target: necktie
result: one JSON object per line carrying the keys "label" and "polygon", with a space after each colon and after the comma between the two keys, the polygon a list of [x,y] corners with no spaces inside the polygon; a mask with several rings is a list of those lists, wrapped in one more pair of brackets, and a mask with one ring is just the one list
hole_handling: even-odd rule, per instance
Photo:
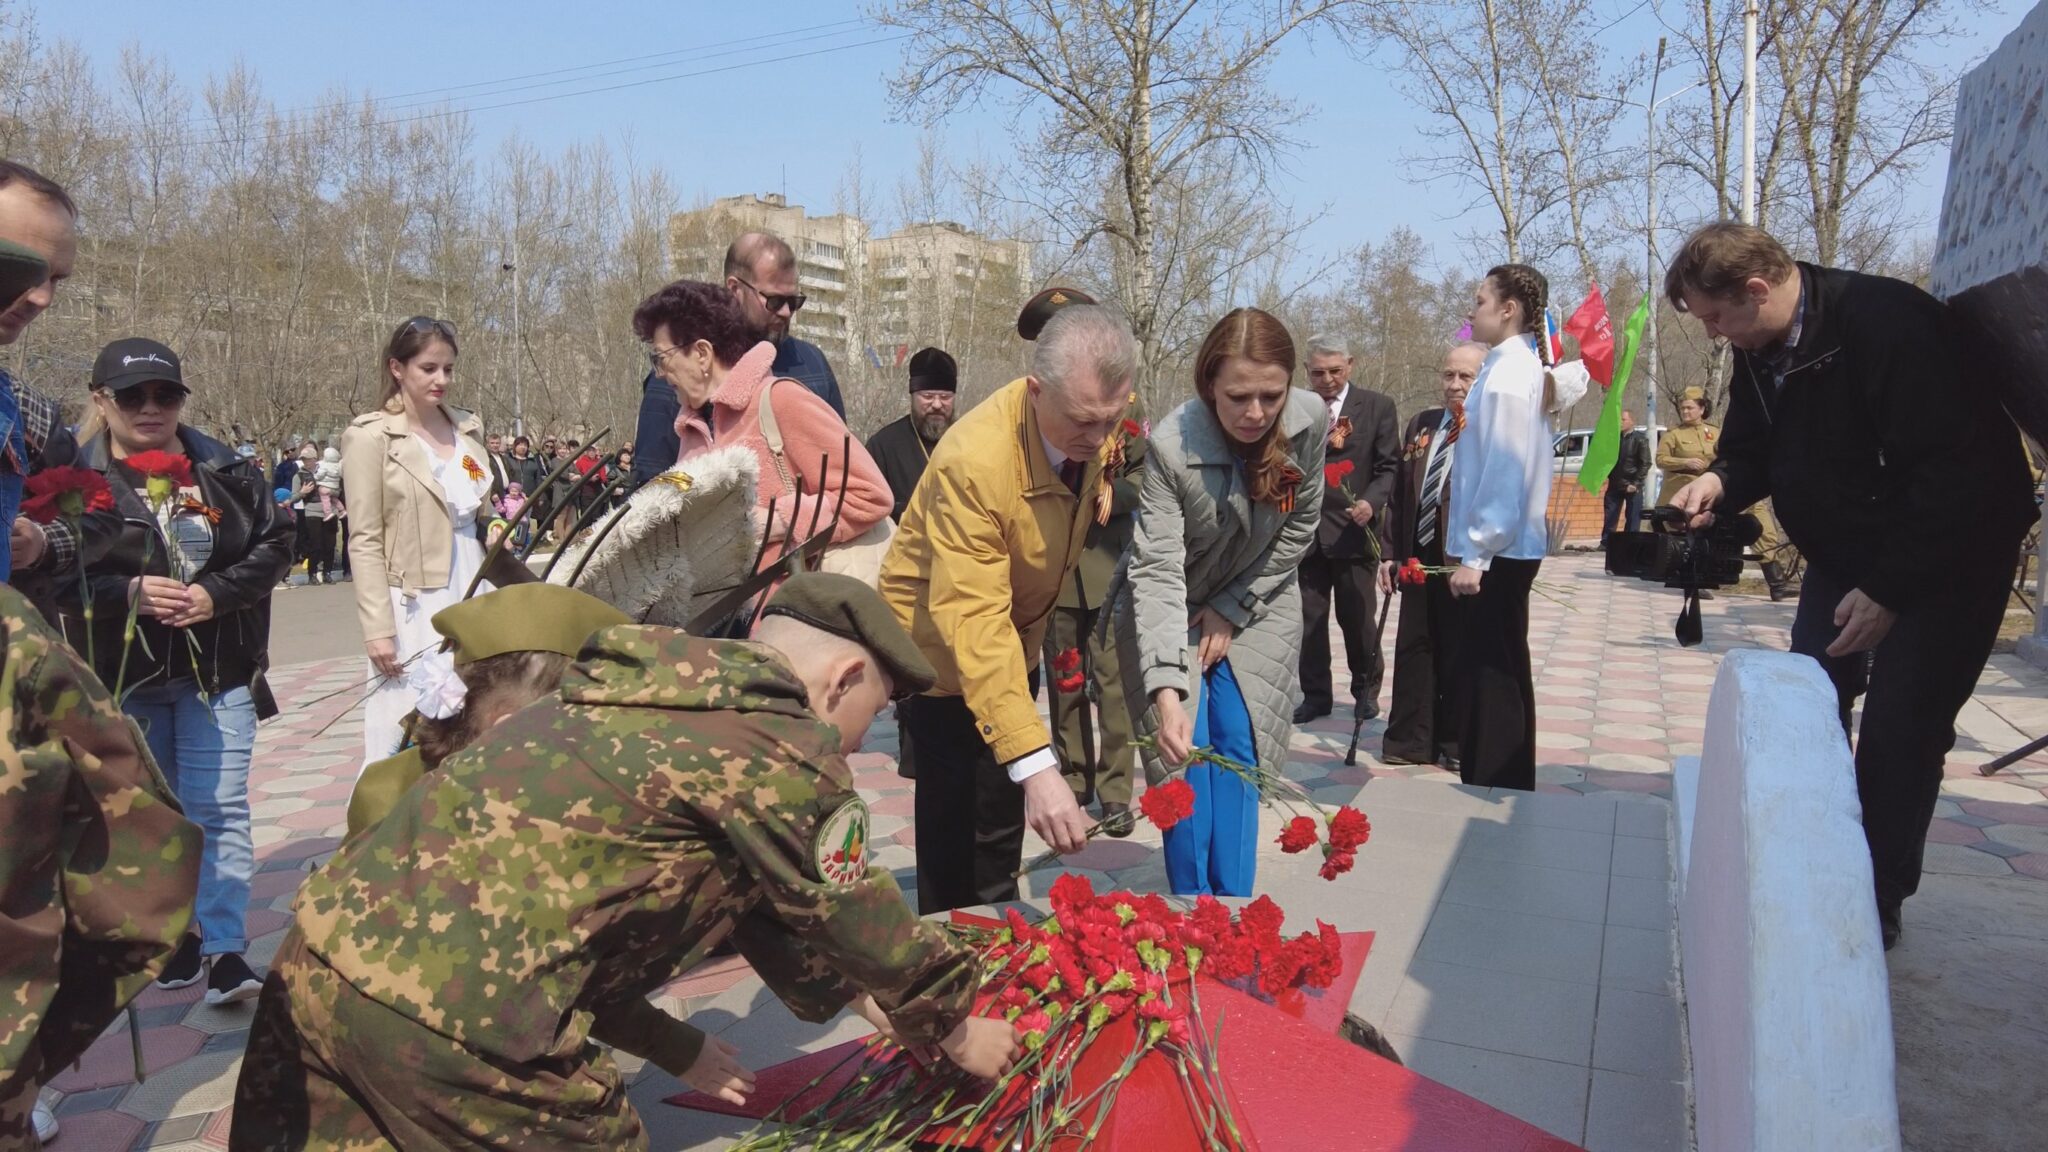
{"label": "necktie", "polygon": [[1066,460],[1061,465],[1059,470],[1061,479],[1070,491],[1078,496],[1085,470],[1085,463],[1080,461]]}
{"label": "necktie", "polygon": [[1447,410],[1440,428],[1441,443],[1427,466],[1420,495],[1421,505],[1418,516],[1416,543],[1418,548],[1436,539],[1442,494],[1451,464],[1454,445],[1463,426],[1462,413],[1456,410]]}

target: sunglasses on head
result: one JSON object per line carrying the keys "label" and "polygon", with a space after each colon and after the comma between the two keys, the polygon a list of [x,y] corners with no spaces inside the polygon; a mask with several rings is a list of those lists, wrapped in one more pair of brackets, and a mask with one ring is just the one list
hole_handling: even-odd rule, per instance
{"label": "sunglasses on head", "polygon": [[159,408],[181,407],[189,395],[189,390],[179,385],[166,382],[156,382],[143,384],[115,391],[112,396],[115,403],[123,412],[138,412],[153,402]]}
{"label": "sunglasses on head", "polygon": [[769,294],[742,278],[735,276],[734,280],[751,290],[762,300],[764,306],[771,315],[780,311],[786,306],[792,314],[803,308],[807,299],[806,295],[802,293],[784,295],[780,294]]}
{"label": "sunglasses on head", "polygon": [[410,332],[431,329],[452,343],[456,338],[455,328],[450,322],[419,314],[409,319],[401,326],[401,330]]}

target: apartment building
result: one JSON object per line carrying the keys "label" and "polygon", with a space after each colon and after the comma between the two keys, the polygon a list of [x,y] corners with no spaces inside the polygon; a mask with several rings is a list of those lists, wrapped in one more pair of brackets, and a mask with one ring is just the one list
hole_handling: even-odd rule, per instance
{"label": "apartment building", "polygon": [[670,221],[671,247],[678,275],[721,280],[724,251],[734,237],[748,230],[768,231],[787,241],[797,256],[799,289],[808,299],[791,324],[793,333],[822,347],[837,362],[858,352],[850,318],[849,289],[859,278],[868,228],[862,220],[845,214],[812,216],[800,205],[790,205],[781,193],[724,197],[703,208],[676,214]]}

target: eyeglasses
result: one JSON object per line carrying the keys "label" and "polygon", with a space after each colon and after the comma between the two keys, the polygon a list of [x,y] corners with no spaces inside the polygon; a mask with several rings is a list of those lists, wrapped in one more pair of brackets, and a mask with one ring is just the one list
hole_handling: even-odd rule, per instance
{"label": "eyeglasses", "polygon": [[456,339],[456,331],[452,323],[425,315],[417,315],[405,321],[401,326],[401,331],[408,332],[418,331],[424,328],[431,328],[452,344]]}
{"label": "eyeglasses", "polygon": [[764,306],[771,315],[786,307],[792,314],[804,307],[807,297],[802,293],[786,295],[770,295],[742,278],[735,276],[731,278],[751,290],[761,298]]}
{"label": "eyeglasses", "polygon": [[138,412],[153,403],[157,407],[166,409],[180,407],[189,395],[189,390],[179,385],[163,382],[144,384],[116,391],[112,395],[115,403],[123,412]]}
{"label": "eyeglasses", "polygon": [[667,356],[682,350],[673,346],[663,348],[656,348],[648,350],[648,357],[650,365],[653,369],[659,370]]}

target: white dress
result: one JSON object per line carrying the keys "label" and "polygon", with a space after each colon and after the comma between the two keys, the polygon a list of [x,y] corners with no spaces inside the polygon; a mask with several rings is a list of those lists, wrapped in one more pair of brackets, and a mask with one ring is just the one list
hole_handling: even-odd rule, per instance
{"label": "white dress", "polygon": [[[406,665],[403,678],[384,681],[367,700],[364,727],[365,765],[396,755],[403,740],[401,721],[415,708],[445,710],[461,700],[461,681],[454,675],[452,655],[438,650],[443,638],[430,625],[435,613],[458,602],[483,563],[484,549],[475,532],[478,515],[492,483],[487,468],[481,480],[473,479],[463,465],[464,458],[481,459],[466,439],[458,438],[456,452],[448,459],[439,458],[434,444],[420,438],[435,482],[442,490],[452,526],[452,559],[449,585],[441,588],[416,590],[409,598],[400,587],[391,587],[398,659]],[[494,587],[485,581],[478,586],[479,594]]]}

